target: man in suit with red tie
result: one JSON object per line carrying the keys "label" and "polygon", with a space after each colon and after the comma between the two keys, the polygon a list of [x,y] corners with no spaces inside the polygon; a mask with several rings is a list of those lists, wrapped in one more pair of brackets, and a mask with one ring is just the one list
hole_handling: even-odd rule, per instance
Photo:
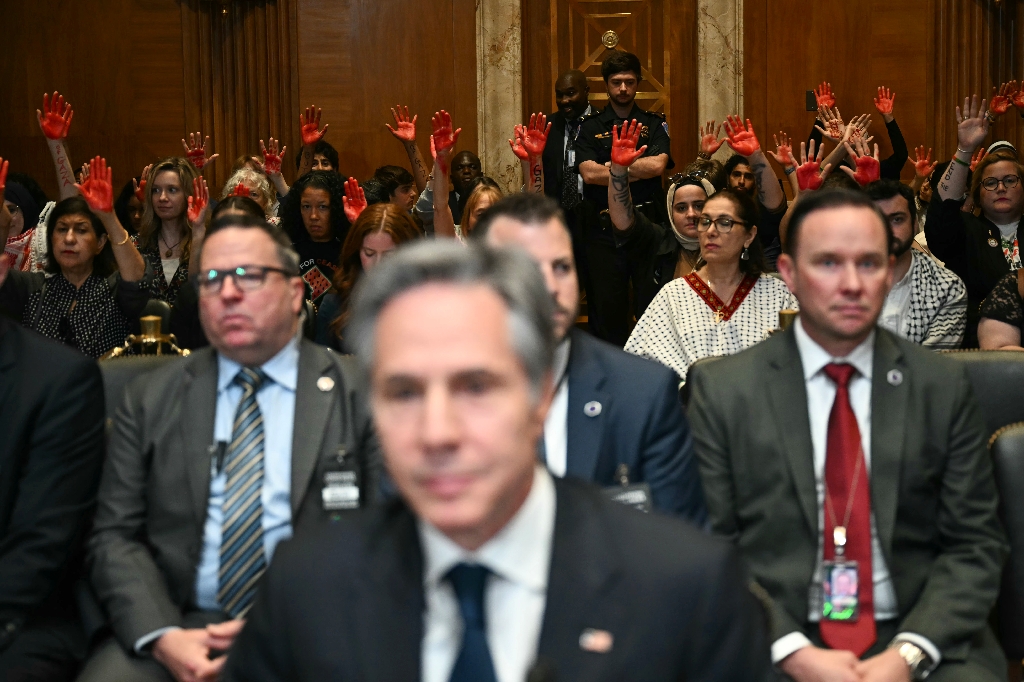
{"label": "man in suit with red tie", "polygon": [[771,607],[772,660],[785,679],[872,682],[1005,679],[1005,662],[986,621],[997,594],[1007,544],[996,515],[997,496],[986,448],[986,433],[965,372],[950,361],[878,328],[876,322],[892,282],[891,228],[865,195],[841,190],[809,194],[794,210],[779,271],[800,302],[800,320],[786,331],[742,353],[698,365],[691,370],[691,420],[712,527],[733,540]]}

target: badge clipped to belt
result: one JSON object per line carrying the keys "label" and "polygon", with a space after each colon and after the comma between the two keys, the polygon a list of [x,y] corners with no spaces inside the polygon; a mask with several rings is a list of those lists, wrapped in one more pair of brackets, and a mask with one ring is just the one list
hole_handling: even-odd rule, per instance
{"label": "badge clipped to belt", "polygon": [[[847,532],[851,516],[855,491],[861,473],[863,457],[859,457],[855,468],[843,521],[838,524],[831,502],[831,498],[826,488],[825,507],[833,526],[832,536],[834,549],[834,559],[823,561],[823,603],[822,618],[829,621],[856,622],[860,612],[858,561],[846,560]],[[869,585],[866,589],[873,589],[873,585]]]}
{"label": "badge clipped to belt", "polygon": [[325,512],[335,512],[351,510],[360,507],[360,489],[359,472],[355,457],[348,454],[343,446],[338,452],[334,461],[325,468],[323,478],[323,485],[321,493],[323,508]]}

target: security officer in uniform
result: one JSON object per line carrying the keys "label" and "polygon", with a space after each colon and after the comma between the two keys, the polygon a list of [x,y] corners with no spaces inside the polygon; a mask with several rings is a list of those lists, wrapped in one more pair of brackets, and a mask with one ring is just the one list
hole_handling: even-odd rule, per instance
{"label": "security officer in uniform", "polygon": [[583,202],[580,208],[584,247],[588,266],[586,287],[590,329],[596,336],[621,347],[626,343],[630,330],[629,282],[637,270],[622,253],[616,251],[613,226],[609,217],[607,199],[612,142],[612,128],[634,119],[643,125],[639,145],[648,145],[645,154],[630,167],[630,190],[635,207],[655,222],[664,224],[667,220],[661,177],[665,170],[673,167],[667,123],[660,114],[641,110],[635,103],[637,87],[641,79],[641,63],[632,53],[616,51],[602,63],[602,75],[608,91],[609,103],[605,109],[584,119],[576,146],[576,166],[584,181]]}

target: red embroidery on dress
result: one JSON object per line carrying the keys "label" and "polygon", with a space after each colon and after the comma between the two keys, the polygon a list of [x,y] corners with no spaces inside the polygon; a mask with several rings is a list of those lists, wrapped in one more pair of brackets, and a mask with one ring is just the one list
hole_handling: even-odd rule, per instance
{"label": "red embroidery on dress", "polygon": [[745,276],[737,288],[730,302],[726,305],[694,271],[684,277],[684,278],[694,291],[705,301],[715,314],[717,321],[728,321],[741,304],[757,282],[757,278],[749,275]]}

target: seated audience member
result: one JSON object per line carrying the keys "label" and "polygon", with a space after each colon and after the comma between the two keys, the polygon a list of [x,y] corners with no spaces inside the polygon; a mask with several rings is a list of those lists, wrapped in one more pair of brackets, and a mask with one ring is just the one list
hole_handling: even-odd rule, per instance
{"label": "seated audience member", "polygon": [[894,180],[880,180],[867,185],[865,190],[888,221],[894,237],[893,285],[886,297],[878,322],[879,326],[906,339],[936,349],[958,349],[963,339],[966,322],[967,290],[959,277],[939,264],[923,252],[912,248],[917,221],[913,189]]}
{"label": "seated audience member", "polygon": [[[0,255],[10,268],[30,271],[40,269],[45,259],[45,224],[42,230],[35,229],[40,225],[40,214],[38,206],[28,190],[18,182],[7,180],[2,202],[11,216],[11,222],[3,253]],[[37,242],[33,250],[33,241]],[[32,268],[36,264],[39,268]]]}
{"label": "seated audience member", "polygon": [[[179,347],[185,349],[196,349],[208,346],[209,342],[202,328],[199,311],[199,293],[193,280],[181,288],[177,301],[172,308],[170,322],[170,333],[174,334]],[[261,206],[248,196],[231,195],[221,200],[211,212],[210,220],[211,224],[226,215],[247,215],[257,219],[265,219],[265,213]]]}
{"label": "seated audience member", "polygon": [[153,272],[150,295],[174,305],[181,287],[188,281],[190,254],[198,251],[205,226],[202,222],[191,222],[189,214],[189,199],[196,199],[196,183],[201,178],[196,168],[187,158],[167,158],[152,166],[145,179],[145,207],[137,246]]}
{"label": "seated audience member", "polygon": [[297,179],[282,203],[281,214],[281,225],[292,241],[293,246],[300,256],[300,275],[306,285],[306,298],[318,306],[329,289],[337,268],[340,251],[350,225],[344,213],[344,180],[338,173],[327,171],[313,171]]}
{"label": "seated audience member", "polygon": [[672,280],[660,290],[636,325],[625,346],[625,351],[660,362],[672,368],[685,379],[689,366],[699,358],[736,353],[765,339],[770,331],[778,327],[780,310],[797,308],[796,301],[783,282],[766,274],[761,244],[757,239],[757,207],[747,194],[727,189],[717,193],[705,202],[698,224],[698,229],[703,265],[683,278]]}
{"label": "seated audience member", "polygon": [[1006,350],[1023,350],[1021,331],[1024,325],[1024,271],[1019,270],[1004,276],[996,285],[981,305],[978,332],[979,345],[981,349]]}
{"label": "seated audience member", "polygon": [[388,196],[390,202],[405,211],[411,213],[418,196],[413,175],[406,169],[399,166],[387,165],[376,169],[373,177],[381,183]]}
{"label": "seated audience member", "polygon": [[[84,185],[80,185],[81,197],[62,200],[49,215],[47,229],[48,253],[44,272],[27,272],[0,268],[0,311],[42,335],[58,340],[94,358],[125,342],[149,297],[149,280],[144,260],[113,212],[113,195],[110,172],[98,156],[92,163],[92,173]],[[0,214],[0,238],[5,240],[12,221],[5,206]],[[6,175],[6,164],[0,160],[0,187]]]}
{"label": "seated audience member", "polygon": [[513,138],[508,141],[515,156],[520,159],[522,175],[524,179],[523,191],[540,194],[544,194],[545,182],[543,156],[552,125],[547,122],[547,116],[542,113],[533,113],[527,125],[515,124],[513,134]]}
{"label": "seated audience member", "polygon": [[323,139],[329,124],[320,129],[321,109],[314,106],[306,109],[304,114],[300,114],[301,127],[300,132],[303,145],[296,158],[297,176],[300,178],[312,171],[331,171],[341,175],[339,164],[339,154],[334,147]]}
{"label": "seated audience member", "polygon": [[628,169],[639,156],[635,146],[638,139],[638,130],[635,125],[623,124],[623,134],[614,133],[608,200],[611,221],[617,231],[616,245],[635,266],[640,275],[634,279],[635,314],[639,320],[658,291],[670,281],[687,275],[697,269],[701,260],[699,233],[697,224],[706,199],[715,191],[709,180],[673,175],[666,197],[668,226],[654,222],[643,213],[634,209],[628,181]]}
{"label": "seated audience member", "polygon": [[7,396],[0,411],[3,438],[0,442],[0,678],[8,682],[39,680],[58,682],[70,681],[84,656],[87,643],[80,624],[73,585],[80,574],[82,544],[92,512],[103,458],[104,388],[95,362],[0,315],[0,395]]}
{"label": "seated audience member", "polygon": [[[433,208],[432,223],[435,236],[442,237],[453,237],[462,242],[470,235],[479,215],[503,195],[494,180],[473,178],[464,182],[462,190],[470,192],[462,206],[461,215],[466,218],[461,224],[449,205],[448,188],[444,182],[438,183],[432,193]],[[447,177],[452,160],[450,155],[457,142],[461,128],[453,130],[450,116],[445,110],[434,114],[431,148],[434,159],[434,177],[442,178]],[[471,197],[474,204],[468,203]]]}
{"label": "seated audience member", "polygon": [[931,202],[925,227],[928,246],[932,253],[964,281],[968,294],[967,325],[965,347],[976,347],[980,304],[999,280],[1009,272],[1021,267],[1018,243],[1018,224],[1024,211],[1024,192],[1020,180],[1024,170],[1012,152],[1003,148],[986,155],[975,168],[969,196],[981,213],[980,217],[962,211],[972,155],[981,145],[989,130],[990,124],[984,113],[984,101],[979,105],[976,95],[970,102],[965,100],[963,112],[958,107],[958,148],[952,161],[937,185],[938,197]]}
{"label": "seated audience member", "polygon": [[725,180],[725,187],[739,193],[745,194],[755,201],[757,209],[758,240],[765,255],[766,268],[774,271],[776,258],[781,251],[779,239],[779,226],[787,207],[786,196],[764,152],[749,120],[745,128],[739,117],[730,116],[725,124],[727,137],[717,143],[727,142],[735,153],[725,164],[722,173]]}
{"label": "seated audience member", "polygon": [[[1006,680],[1006,664],[986,621],[998,591],[1007,544],[997,516],[998,499],[986,446],[987,434],[964,368],[876,326],[892,279],[892,234],[884,215],[863,193],[836,190],[815,193],[799,200],[778,269],[800,302],[800,319],[786,331],[745,352],[692,369],[689,410],[713,531],[732,539],[771,606],[772,661],[792,680],[907,680]],[[838,591],[840,575],[853,571],[857,578],[853,604],[829,598]]]}
{"label": "seated audience member", "polygon": [[261,578],[279,542],[298,531],[338,517],[345,510],[370,503],[376,489],[376,442],[355,362],[300,338],[298,329],[304,294],[296,256],[282,230],[259,219],[237,214],[224,216],[212,225],[200,255],[200,316],[211,347],[129,383],[123,405],[115,417],[100,487],[94,530],[88,546],[88,569],[92,584],[110,622],[114,637],[99,645],[82,674],[81,681],[215,679],[235,635],[240,629]]}
{"label": "seated audience member", "polygon": [[453,155],[450,160],[450,170],[439,176],[435,171],[429,176],[426,188],[421,192],[414,209],[417,216],[422,220],[428,234],[433,234],[434,210],[435,203],[433,193],[435,188],[448,189],[444,182],[446,178],[450,181],[452,190],[448,192],[447,203],[450,209],[454,224],[461,224],[466,201],[477,180],[482,177],[482,167],[480,159],[472,152],[464,150]]}
{"label": "seated audience member", "polygon": [[351,351],[345,342],[345,331],[349,317],[352,292],[364,275],[401,245],[419,239],[423,235],[408,212],[391,203],[380,203],[366,208],[353,223],[340,253],[340,263],[334,277],[332,289],[324,298],[318,311],[316,322],[316,342],[328,346],[337,351]]}
{"label": "seated audience member", "polygon": [[475,234],[490,246],[521,246],[539,265],[554,306],[553,324],[556,342],[553,381],[556,390],[544,427],[542,459],[556,477],[572,476],[607,486],[620,486],[624,477],[630,483],[648,483],[652,499],[646,500],[654,509],[686,518],[698,525],[706,523],[706,512],[687,422],[678,399],[678,377],[660,364],[637,358],[574,327],[580,298],[570,232],[556,201],[525,193],[501,200],[484,213]]}
{"label": "seated audience member", "polygon": [[263,211],[266,219],[271,222],[278,222],[276,215],[278,201],[266,173],[247,167],[243,167],[232,174],[225,183],[221,196],[221,200],[233,195],[249,197],[255,201]]}
{"label": "seated audience member", "polygon": [[492,250],[475,243],[464,248],[444,239],[405,247],[368,275],[355,299],[349,336],[370,376],[372,410],[387,468],[401,496],[384,506],[305,533],[281,548],[227,663],[226,680],[259,682],[343,679],[487,682],[533,679],[641,680],[761,680],[769,672],[762,614],[728,548],[677,519],[641,514],[610,501],[583,482],[553,478],[535,459],[552,395],[552,304],[536,265],[517,249]]}
{"label": "seated audience member", "polygon": [[277,203],[286,195],[290,189],[283,176],[282,169],[283,158],[288,150],[286,146],[280,147],[279,140],[269,137],[269,144],[265,144],[261,138],[260,143],[261,156],[253,156],[249,157],[251,167],[266,176],[273,186],[277,194],[274,201],[274,215],[277,215]]}
{"label": "seated audience member", "polygon": [[[119,221],[122,225],[132,236],[137,238],[141,228],[144,211],[144,195],[137,191],[136,186],[139,178],[132,178],[123,186],[114,203],[114,211]],[[143,198],[140,200],[140,193]]]}

